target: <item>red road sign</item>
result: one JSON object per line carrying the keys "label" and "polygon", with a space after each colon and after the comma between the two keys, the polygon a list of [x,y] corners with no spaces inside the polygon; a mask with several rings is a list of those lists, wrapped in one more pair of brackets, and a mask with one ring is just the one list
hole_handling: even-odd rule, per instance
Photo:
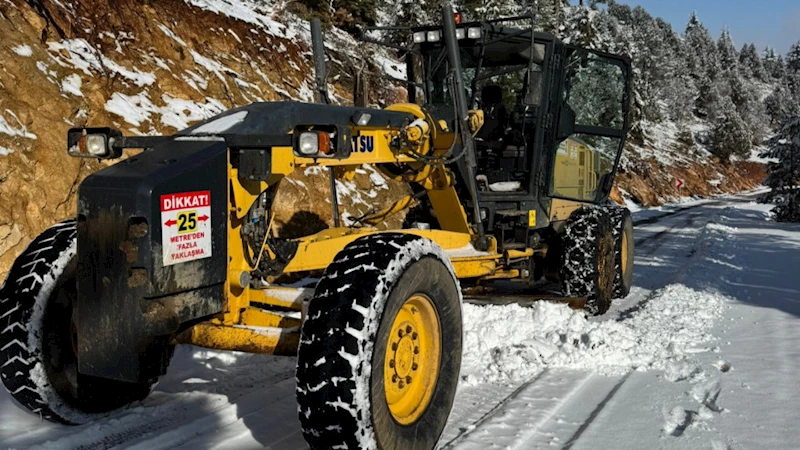
{"label": "red road sign", "polygon": [[676,178],[675,181],[675,187],[679,189],[684,185],[684,181],[682,179]]}

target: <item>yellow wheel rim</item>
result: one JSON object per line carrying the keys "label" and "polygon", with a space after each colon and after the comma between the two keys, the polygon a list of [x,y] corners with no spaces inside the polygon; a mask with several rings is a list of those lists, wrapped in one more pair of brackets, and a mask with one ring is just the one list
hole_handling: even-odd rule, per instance
{"label": "yellow wheel rim", "polygon": [[629,263],[628,260],[628,245],[627,234],[628,234],[627,230],[624,230],[622,235],[621,256],[621,270],[623,274],[627,272],[627,268]]}
{"label": "yellow wheel rim", "polygon": [[406,300],[394,320],[388,340],[384,365],[384,384],[386,399],[391,415],[397,423],[404,425],[412,424],[423,414],[430,402],[436,385],[440,365],[441,343],[439,318],[431,299],[426,295],[417,293]]}

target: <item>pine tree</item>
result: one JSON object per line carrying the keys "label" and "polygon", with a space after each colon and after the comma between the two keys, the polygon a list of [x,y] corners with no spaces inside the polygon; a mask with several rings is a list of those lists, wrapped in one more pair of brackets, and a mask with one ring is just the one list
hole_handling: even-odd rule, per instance
{"label": "pine tree", "polygon": [[720,103],[721,109],[716,120],[715,119],[711,135],[711,148],[713,153],[724,161],[728,161],[732,155],[743,157],[748,155],[751,148],[752,137],[748,128],[744,121],[736,110],[731,100],[725,97]]}
{"label": "pine tree", "polygon": [[719,56],[716,44],[705,27],[698,19],[695,13],[692,13],[684,34],[684,38],[687,43],[687,62],[691,74],[693,78],[700,80],[707,77],[713,79],[716,77],[720,70]]}
{"label": "pine tree", "polygon": [[778,221],[793,222],[800,222],[800,117],[795,117],[787,120],[777,135],[770,140],[768,150],[760,156],[776,160],[767,164],[768,177],[764,183],[773,189],[760,199],[765,202],[771,202],[777,205],[773,210]]}
{"label": "pine tree", "polygon": [[773,48],[768,47],[764,50],[763,65],[768,75],[773,79],[778,80],[782,80],[786,74],[786,70],[784,62],[781,56],[777,54]]}
{"label": "pine tree", "polygon": [[800,114],[800,111],[796,111],[795,107],[796,103],[792,95],[786,86],[782,83],[777,83],[775,88],[769,96],[765,98],[764,103],[765,109],[771,125],[776,126],[784,123],[790,117],[796,114]]}
{"label": "pine tree", "polygon": [[793,72],[800,72],[800,40],[798,42],[792,45],[786,57],[786,63],[787,69]]}
{"label": "pine tree", "polygon": [[761,59],[754,44],[745,44],[741,49],[739,61],[740,69],[745,77],[764,82],[768,82],[768,76]]}
{"label": "pine tree", "polygon": [[722,70],[725,71],[731,71],[738,72],[739,66],[739,57],[731,37],[728,29],[723,29],[722,33],[717,43],[717,47]]}
{"label": "pine tree", "polygon": [[569,0],[538,0],[537,25],[544,31],[559,34],[563,31],[566,19],[567,9],[569,6]]}
{"label": "pine tree", "polygon": [[377,0],[333,0],[331,4],[333,11],[332,23],[336,26],[352,33],[356,31],[359,27],[375,25],[377,18],[377,12],[378,4]]}
{"label": "pine tree", "polygon": [[489,20],[502,17],[511,17],[520,15],[522,12],[522,5],[516,0],[468,0],[464,2],[459,10],[463,12],[468,19],[481,20]]}

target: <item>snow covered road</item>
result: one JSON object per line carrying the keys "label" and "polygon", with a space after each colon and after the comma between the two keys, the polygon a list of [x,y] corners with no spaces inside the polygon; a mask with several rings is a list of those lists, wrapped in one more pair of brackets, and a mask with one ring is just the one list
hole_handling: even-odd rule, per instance
{"label": "snow covered road", "polygon": [[[537,303],[530,307],[465,305],[465,350],[461,387],[440,447],[453,449],[616,448],[800,449],[800,434],[795,431],[800,414],[800,394],[795,381],[800,357],[800,226],[768,221],[768,206],[755,204],[745,196],[693,207],[636,227],[636,259],[634,287],[628,298],[615,302],[608,314],[592,319],[561,304]],[[0,448],[186,448],[243,448],[306,449],[299,427],[294,399],[294,359],[209,351],[182,345],[156,391],[143,404],[83,427],[65,427],[38,420],[13,403],[4,391],[0,394]]]}

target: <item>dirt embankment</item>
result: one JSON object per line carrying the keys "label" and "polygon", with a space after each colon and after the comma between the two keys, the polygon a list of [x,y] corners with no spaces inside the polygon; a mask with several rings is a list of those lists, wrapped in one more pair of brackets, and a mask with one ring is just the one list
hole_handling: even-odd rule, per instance
{"label": "dirt embankment", "polygon": [[[67,157],[65,135],[70,126],[112,125],[128,133],[168,133],[229,108],[257,101],[296,99],[313,100],[313,70],[307,38],[300,29],[283,26],[264,17],[243,15],[240,20],[195,7],[181,0],[138,1],[132,0],[48,0],[34,1],[12,0],[0,3],[0,205],[0,279],[30,240],[47,227],[74,214],[77,188],[84,177],[105,166],[101,163]],[[331,221],[327,174],[298,172],[283,188],[276,202],[278,226],[292,219],[293,213],[304,208],[312,212],[318,227]],[[382,206],[404,194],[406,188],[386,179],[384,185],[376,184],[368,171],[361,169],[354,179],[342,185],[343,190],[358,186],[373,197],[342,195],[342,211],[352,217],[365,213],[371,205]],[[346,79],[346,59],[333,54],[332,77],[335,96],[349,96],[349,88],[339,82]],[[393,92],[384,90],[382,97],[391,99]],[[302,222],[310,227],[311,219]]]}
{"label": "dirt embankment", "polygon": [[[633,166],[620,171],[615,181],[615,187],[611,197],[619,203],[623,203],[621,189],[628,193],[632,200],[645,207],[657,206],[669,201],[676,201],[679,195],[704,197],[752,189],[760,185],[766,177],[765,166],[759,163],[744,161],[723,164],[717,160],[712,160],[706,163],[702,162],[682,163],[675,165],[666,165],[653,158],[636,162]],[[677,178],[685,182],[680,191],[675,184]]]}

